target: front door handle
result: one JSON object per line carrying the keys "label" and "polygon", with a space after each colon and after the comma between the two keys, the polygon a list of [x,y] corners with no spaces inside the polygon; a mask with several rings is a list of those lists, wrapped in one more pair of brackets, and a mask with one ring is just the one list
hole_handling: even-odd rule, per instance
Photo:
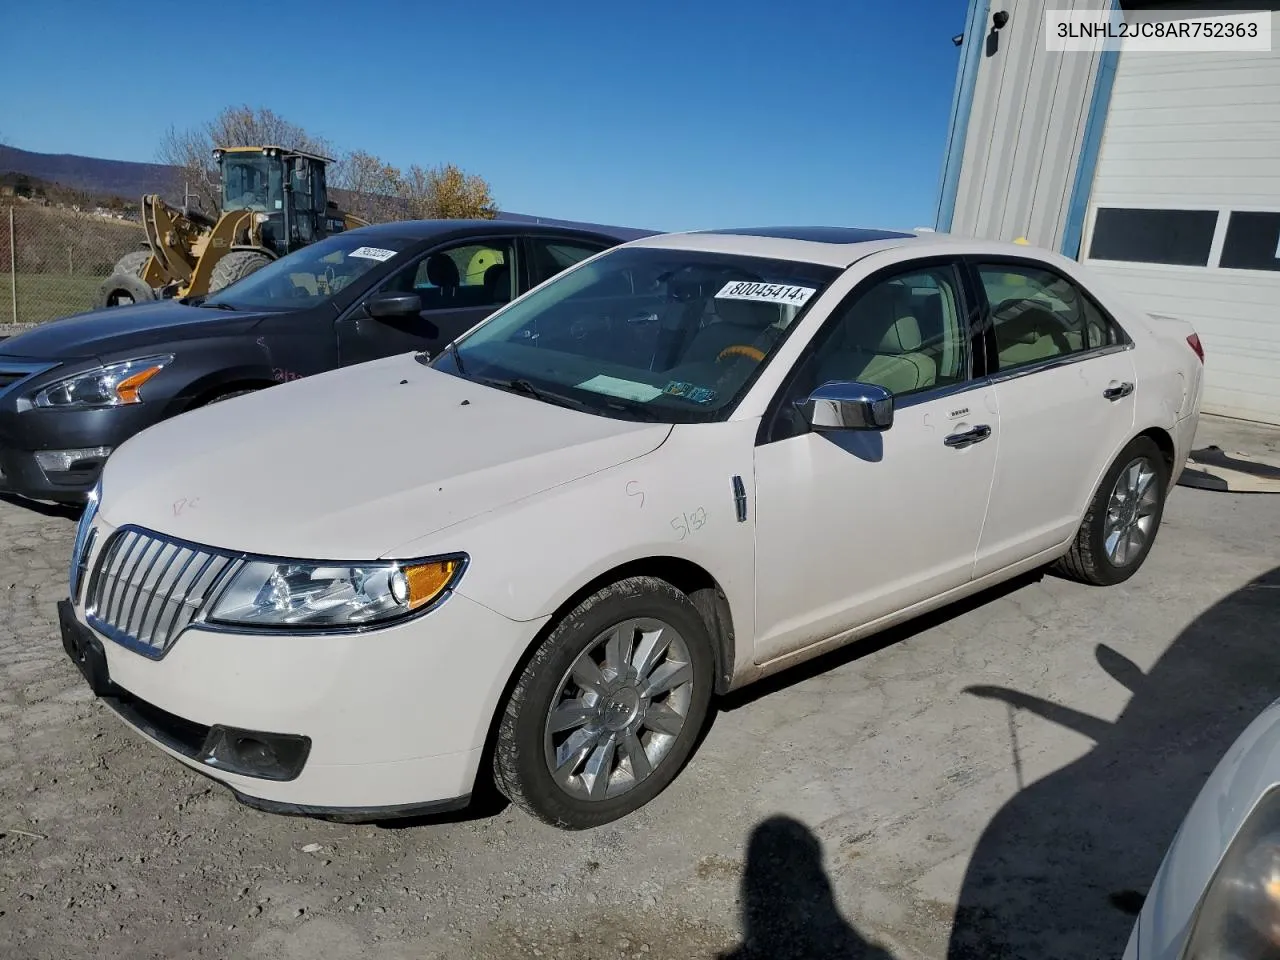
{"label": "front door handle", "polygon": [[987,425],[978,425],[967,431],[949,435],[943,440],[946,446],[954,448],[963,448],[980,442],[988,438],[991,434],[991,428]]}
{"label": "front door handle", "polygon": [[1130,395],[1134,389],[1134,384],[1130,382],[1113,383],[1113,384],[1103,391],[1103,396],[1110,401],[1114,401]]}

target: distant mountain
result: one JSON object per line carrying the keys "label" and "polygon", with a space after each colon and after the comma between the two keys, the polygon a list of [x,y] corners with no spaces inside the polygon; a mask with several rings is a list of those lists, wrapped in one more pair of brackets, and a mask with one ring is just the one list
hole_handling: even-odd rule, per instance
{"label": "distant mountain", "polygon": [[[56,184],[67,189],[84,191],[99,199],[116,197],[136,204],[144,194],[157,193],[176,205],[182,202],[183,184],[181,168],[167,165],[113,160],[66,154],[43,154],[0,145],[0,175],[8,173],[25,175],[31,178]],[[597,228],[606,225],[577,221],[571,221],[500,211],[498,218],[555,225]],[[649,230],[639,230],[617,226],[607,226],[609,230],[624,240],[654,233]],[[343,191],[333,191],[340,202]]]}
{"label": "distant mountain", "polygon": [[17,173],[102,197],[116,197],[136,203],[146,193],[158,193],[179,203],[182,191],[182,180],[179,168],[166,165],[112,160],[64,154],[44,154],[0,145],[0,173]]}

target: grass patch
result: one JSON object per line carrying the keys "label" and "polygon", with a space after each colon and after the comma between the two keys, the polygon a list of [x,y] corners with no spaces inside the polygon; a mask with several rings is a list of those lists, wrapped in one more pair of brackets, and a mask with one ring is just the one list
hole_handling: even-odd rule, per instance
{"label": "grass patch", "polygon": [[[16,278],[17,292],[16,322],[20,324],[42,323],[92,309],[103,277],[84,275],[48,273],[19,273]],[[0,273],[0,322],[5,324],[15,322],[11,289],[11,277],[6,273]]]}

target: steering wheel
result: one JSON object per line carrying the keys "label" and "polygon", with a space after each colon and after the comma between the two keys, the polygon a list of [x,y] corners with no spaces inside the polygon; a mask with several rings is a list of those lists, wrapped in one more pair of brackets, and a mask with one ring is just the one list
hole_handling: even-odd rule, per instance
{"label": "steering wheel", "polygon": [[763,351],[753,346],[742,344],[736,344],[725,348],[716,356],[716,362],[720,362],[730,357],[739,356],[746,357],[753,360],[758,363],[764,361],[765,355]]}

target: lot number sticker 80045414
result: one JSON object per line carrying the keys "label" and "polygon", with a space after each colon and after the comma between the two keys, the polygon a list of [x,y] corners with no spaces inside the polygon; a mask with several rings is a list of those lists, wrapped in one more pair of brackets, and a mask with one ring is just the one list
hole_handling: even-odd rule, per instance
{"label": "lot number sticker 80045414", "polygon": [[353,258],[370,259],[382,262],[388,260],[396,255],[396,251],[387,249],[367,246],[362,246],[348,253],[349,257]]}
{"label": "lot number sticker 80045414", "polygon": [[816,292],[816,288],[794,285],[765,283],[749,281],[732,281],[724,286],[716,295],[717,299],[744,300],[802,307]]}

